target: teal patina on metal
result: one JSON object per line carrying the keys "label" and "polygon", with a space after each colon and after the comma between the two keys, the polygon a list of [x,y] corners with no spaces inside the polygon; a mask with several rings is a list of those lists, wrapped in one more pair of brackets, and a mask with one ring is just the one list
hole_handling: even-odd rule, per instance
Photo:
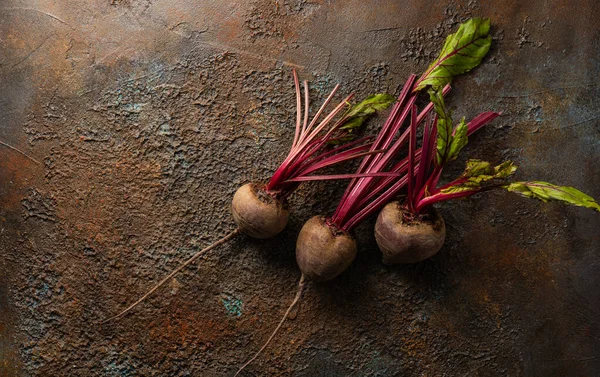
{"label": "teal patina on metal", "polygon": [[237,297],[228,295],[224,295],[221,300],[226,310],[229,315],[239,317],[242,315],[243,305],[243,301]]}
{"label": "teal patina on metal", "polygon": [[331,90],[336,84],[331,84],[337,81],[332,77],[332,74],[327,73],[323,74],[317,75],[316,79],[311,83],[312,88],[316,90],[322,96],[327,96]]}

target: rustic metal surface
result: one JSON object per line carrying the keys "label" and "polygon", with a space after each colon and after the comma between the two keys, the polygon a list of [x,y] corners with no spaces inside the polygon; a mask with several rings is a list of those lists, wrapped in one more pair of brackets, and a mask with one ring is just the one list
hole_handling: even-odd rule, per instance
{"label": "rustic metal surface", "polygon": [[[470,16],[487,16],[493,19],[494,47],[482,67],[457,81],[449,102],[455,114],[469,117],[489,108],[505,114],[472,140],[464,155],[498,162],[511,157],[520,167],[519,176],[573,185],[600,199],[600,106],[599,13],[596,1],[479,2],[475,1],[398,1],[78,0],[0,1],[0,140],[20,149],[39,163],[3,146],[0,153],[0,376],[230,376],[263,343],[294,294],[299,274],[294,261],[294,240],[303,222],[316,213],[330,213],[344,185],[306,184],[292,200],[293,218],[286,231],[273,240],[259,241],[241,237],[205,257],[128,317],[101,327],[95,323],[117,312],[195,251],[234,228],[227,206],[236,188],[247,181],[267,178],[288,150],[293,132],[294,96],[289,67],[298,67],[301,77],[311,80],[313,98],[320,98],[338,82],[362,96],[377,91],[397,92],[409,72],[420,73],[458,22]],[[448,226],[447,244],[435,258],[415,266],[383,267],[372,234],[372,220],[356,230],[361,252],[349,271],[329,284],[310,284],[294,320],[289,321],[266,353],[247,370],[246,376],[600,376],[600,216],[589,210],[535,202],[500,193],[439,206]]]}

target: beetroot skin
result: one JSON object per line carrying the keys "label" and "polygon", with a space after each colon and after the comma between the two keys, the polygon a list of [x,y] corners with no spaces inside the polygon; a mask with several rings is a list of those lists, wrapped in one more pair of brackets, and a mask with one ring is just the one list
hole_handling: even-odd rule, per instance
{"label": "beetroot skin", "polygon": [[351,264],[355,257],[357,252],[357,245],[355,240],[349,233],[339,230],[334,226],[327,224],[321,216],[315,216],[307,221],[301,230],[297,240],[296,251],[296,256],[297,264],[305,276],[314,281],[326,281],[331,280],[337,276],[342,272]]}
{"label": "beetroot skin", "polygon": [[289,212],[285,203],[275,198],[264,191],[259,184],[249,183],[237,189],[232,201],[232,212],[234,220],[241,231],[249,236],[260,239],[264,239],[272,237],[281,232],[287,224],[289,216]]}
{"label": "beetroot skin", "polygon": [[433,207],[425,216],[411,220],[407,220],[411,215],[397,200],[386,205],[379,214],[375,227],[375,237],[378,245],[383,254],[382,260],[386,265],[416,263],[435,255],[442,248],[445,238],[446,230],[444,222],[439,213]]}

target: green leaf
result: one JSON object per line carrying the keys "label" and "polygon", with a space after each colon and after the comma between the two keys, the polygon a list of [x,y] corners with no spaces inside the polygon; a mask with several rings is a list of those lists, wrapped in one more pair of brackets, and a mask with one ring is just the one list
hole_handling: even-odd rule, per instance
{"label": "green leaf", "polygon": [[492,180],[505,178],[513,174],[517,169],[516,165],[513,164],[512,161],[506,161],[499,165],[492,167],[490,163],[485,161],[474,159],[472,159],[467,161],[465,170],[459,182],[462,180],[463,182],[459,184],[451,186],[445,189],[441,190],[441,192],[446,194],[467,191],[477,191],[482,188],[481,183]]}
{"label": "green leaf", "polygon": [[594,209],[600,213],[600,205],[591,197],[573,187],[565,186],[558,186],[546,182],[536,181],[531,181],[529,182],[516,182],[503,186],[505,188],[509,191],[525,197],[533,198],[541,200],[545,202],[552,200],[561,201],[568,204]]}
{"label": "green leaf", "polygon": [[347,130],[350,132],[354,129],[358,128],[363,124],[366,119],[366,117],[356,117],[348,120],[344,122],[343,126],[340,127],[340,129]]}
{"label": "green leaf", "polygon": [[512,175],[517,169],[517,167],[512,161],[508,160],[495,167],[494,168],[494,178],[498,179],[510,177],[508,176]]}
{"label": "green leaf", "polygon": [[481,185],[479,183],[467,181],[467,182],[457,185],[450,186],[444,189],[440,190],[441,193],[446,194],[450,194],[468,191],[477,191],[481,189]]}
{"label": "green leaf", "polygon": [[369,96],[361,102],[353,106],[348,110],[343,118],[343,125],[340,129],[348,130],[360,127],[365,120],[371,115],[378,111],[385,109],[395,102],[395,97],[388,94],[375,94]]}
{"label": "green leaf", "polygon": [[508,160],[497,166],[493,167],[487,162],[479,160],[469,160],[467,163],[467,167],[463,176],[469,179],[470,182],[479,183],[495,179],[500,179],[505,178],[513,174],[517,170],[517,166],[512,161]]}
{"label": "green leaf", "polygon": [[466,167],[463,176],[468,178],[475,177],[483,175],[494,175],[494,169],[489,162],[484,161],[475,159],[471,159],[466,162]]}
{"label": "green leaf", "polygon": [[468,129],[467,125],[465,122],[465,118],[463,117],[460,123],[455,127],[454,131],[449,148],[447,160],[450,161],[456,159],[461,150],[467,145],[468,141],[467,133]]}
{"label": "green leaf", "polygon": [[438,117],[437,124],[436,160],[438,165],[442,165],[446,162],[450,146],[452,142],[452,120],[450,114],[446,109],[441,89],[437,90],[430,89],[428,92],[432,103],[434,104],[435,111]]}
{"label": "green leaf", "polygon": [[427,86],[431,86],[435,89],[442,88],[447,84],[451,82],[452,77],[469,71],[478,65],[490,49],[492,38],[488,35],[490,26],[490,20],[486,18],[473,18],[460,25],[456,33],[449,35],[446,39],[444,46],[437,59],[430,65],[426,71],[417,82],[415,91],[421,90]]}

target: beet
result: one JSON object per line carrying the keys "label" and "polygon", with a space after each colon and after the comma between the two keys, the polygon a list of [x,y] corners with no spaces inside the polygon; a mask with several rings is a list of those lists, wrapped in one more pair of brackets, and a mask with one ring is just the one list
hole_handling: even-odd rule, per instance
{"label": "beet", "polygon": [[333,225],[327,223],[322,216],[314,216],[303,226],[298,237],[296,247],[296,258],[299,268],[306,277],[314,281],[326,281],[331,280],[336,277],[341,273],[351,264],[355,257],[357,252],[357,244],[353,237],[348,233],[339,229]]}
{"label": "beet", "polygon": [[412,214],[396,200],[386,205],[379,214],[375,227],[375,237],[378,245],[383,254],[382,260],[386,265],[416,263],[431,257],[439,251],[444,243],[446,230],[443,218],[432,206],[427,214],[411,219]]}
{"label": "beet", "polygon": [[253,183],[249,183],[240,187],[236,192],[232,201],[232,213],[235,222],[242,232],[252,237],[260,239],[265,239],[275,236],[283,230],[287,224],[289,216],[287,204],[268,194],[259,184]]}

